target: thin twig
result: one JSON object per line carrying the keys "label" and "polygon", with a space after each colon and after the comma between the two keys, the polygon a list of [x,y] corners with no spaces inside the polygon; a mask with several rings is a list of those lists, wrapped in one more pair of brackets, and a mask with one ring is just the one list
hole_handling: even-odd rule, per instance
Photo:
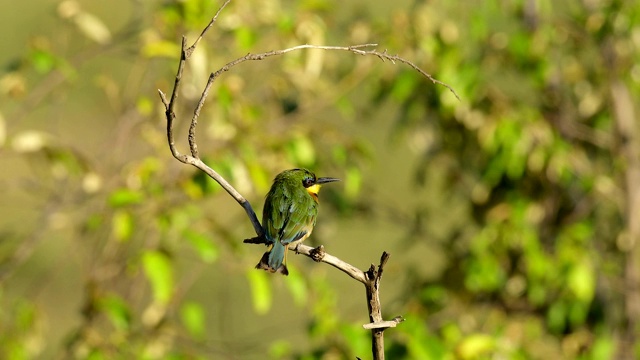
{"label": "thin twig", "polygon": [[396,61],[406,64],[416,70],[435,84],[442,85],[452,92],[457,99],[460,100],[459,96],[451,86],[434,78],[412,62],[396,55],[389,55],[386,51],[382,52],[374,50],[362,50],[362,48],[378,46],[374,43],[363,44],[348,46],[329,46],[305,44],[284,49],[276,50],[255,54],[250,53],[244,56],[234,60],[228,63],[215,72],[211,73],[209,79],[194,113],[194,117],[196,120],[212,85],[219,75],[229,70],[234,66],[247,61],[255,61],[262,60],[268,57],[282,55],[286,53],[303,49],[318,49],[323,50],[346,51],[364,56],[369,55],[375,56],[383,61],[388,60],[395,64]]}
{"label": "thin twig", "polygon": [[[442,85],[451,91],[456,98],[460,99],[458,95],[452,87],[434,78],[410,61],[395,55],[390,55],[385,52],[381,52],[374,50],[363,50],[361,48],[377,46],[377,44],[371,43],[348,46],[329,46],[305,44],[283,49],[254,54],[249,53],[226,64],[216,71],[211,73],[195,109],[193,115],[188,136],[191,151],[193,156],[197,158],[198,154],[197,145],[195,141],[195,131],[199,116],[211,88],[216,79],[223,73],[228,71],[233,67],[246,61],[256,61],[263,60],[269,57],[281,55],[294,51],[304,49],[315,49],[341,51],[347,51],[363,56],[370,55],[375,56],[383,61],[388,60],[395,64],[396,61],[404,63],[415,69],[435,84]],[[188,49],[195,49],[196,42]]]}
{"label": "thin twig", "polygon": [[195,49],[197,45],[203,37],[208,30],[213,26],[222,10],[229,4],[231,0],[226,0],[221,6],[216,13],[207,26],[206,26],[198,37],[192,45],[186,50],[187,59],[189,58]]}
{"label": "thin twig", "polygon": [[405,64],[417,71],[425,77],[429,79],[432,83],[440,85],[445,87],[459,100],[461,100],[459,96],[453,88],[449,85],[441,81],[434,78],[412,62],[396,55],[391,55],[387,54],[386,49],[383,53],[373,50],[365,52],[368,55],[374,55],[378,57],[383,61],[388,60],[395,64],[395,61],[397,61]]}

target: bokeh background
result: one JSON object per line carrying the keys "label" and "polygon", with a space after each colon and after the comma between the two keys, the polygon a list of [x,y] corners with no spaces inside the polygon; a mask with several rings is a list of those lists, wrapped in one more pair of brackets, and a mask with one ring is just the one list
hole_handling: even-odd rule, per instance
{"label": "bokeh background", "polygon": [[[201,157],[250,200],[258,214],[273,177],[283,169],[307,166],[321,176],[341,177],[343,182],[323,187],[318,225],[308,244],[323,244],[328,252],[364,270],[377,261],[384,250],[392,253],[380,286],[384,318],[402,315],[407,321],[384,334],[389,359],[639,359],[640,289],[640,130],[637,119],[640,90],[640,2],[618,0],[358,1],[235,1],[230,3],[187,65],[177,110],[176,137],[179,151],[187,152],[186,127],[209,74],[239,56],[302,44],[339,45],[378,43],[377,49],[404,57],[455,89],[461,100],[407,66],[341,52],[305,50],[236,66],[217,81],[200,117],[197,138]],[[0,2],[0,65],[0,359],[338,359],[371,358],[370,335],[360,327],[369,321],[363,287],[335,269],[302,256],[289,256],[291,275],[285,278],[253,269],[265,248],[241,243],[255,234],[241,207],[202,173],[173,159],[166,144],[164,113],[156,89],[170,93],[178,62],[180,36],[192,43],[220,5],[220,1],[196,0],[135,1],[30,0]]]}

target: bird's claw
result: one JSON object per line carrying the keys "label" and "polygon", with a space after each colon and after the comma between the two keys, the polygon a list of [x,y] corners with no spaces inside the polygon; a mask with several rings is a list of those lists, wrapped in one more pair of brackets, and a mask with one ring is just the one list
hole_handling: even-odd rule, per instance
{"label": "bird's claw", "polygon": [[318,262],[322,261],[326,253],[324,249],[323,245],[321,245],[311,250],[310,253],[311,258],[315,261]]}

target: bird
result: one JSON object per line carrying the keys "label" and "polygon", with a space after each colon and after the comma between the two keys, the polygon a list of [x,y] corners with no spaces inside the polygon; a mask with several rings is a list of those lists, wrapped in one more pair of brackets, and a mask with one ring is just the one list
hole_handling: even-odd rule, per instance
{"label": "bird", "polygon": [[280,273],[288,276],[288,270],[286,265],[287,249],[291,246],[296,246],[301,242],[308,238],[316,224],[319,203],[318,196],[322,184],[338,181],[340,179],[329,177],[318,177],[312,172],[306,169],[298,168],[283,171],[276,176],[270,190],[266,196],[263,210],[262,225],[264,229],[264,237],[269,248],[255,268],[264,270],[274,273]]}

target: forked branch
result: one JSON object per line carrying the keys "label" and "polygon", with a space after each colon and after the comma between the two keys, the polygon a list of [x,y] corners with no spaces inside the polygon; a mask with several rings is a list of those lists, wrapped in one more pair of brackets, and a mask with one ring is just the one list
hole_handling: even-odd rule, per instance
{"label": "forked branch", "polygon": [[[179,91],[186,62],[191,56],[199,43],[209,29],[213,26],[222,10],[229,4],[231,0],[226,0],[192,45],[188,47],[186,37],[182,36],[180,59],[171,96],[168,99],[164,92],[158,90],[162,102],[165,108],[165,114],[167,122],[167,139],[171,153],[180,162],[191,165],[201,170],[223,187],[245,210],[253,226],[257,236],[251,239],[247,239],[244,243],[265,244],[264,231],[250,203],[232,186],[220,175],[200,159],[196,138],[196,130],[199,116],[211,88],[216,79],[223,73],[228,71],[233,67],[246,61],[262,60],[272,56],[276,56],[303,49],[313,49],[345,51],[364,56],[374,56],[383,61],[398,62],[405,64],[417,71],[433,83],[445,87],[459,99],[459,97],[452,87],[434,78],[412,62],[395,55],[389,55],[387,51],[365,50],[378,44],[364,44],[348,46],[300,45],[284,49],[254,54],[249,53],[228,63],[216,71],[211,73],[193,113],[188,132],[188,140],[190,155],[180,153],[176,148],[173,131],[173,127],[176,117],[175,108],[179,95]],[[335,267],[366,286],[370,323],[363,326],[372,331],[372,347],[374,359],[384,359],[383,330],[394,326],[403,320],[400,316],[390,321],[383,321],[381,313],[379,294],[379,285],[384,266],[390,255],[384,251],[377,269],[373,264],[368,271],[363,271],[325,252],[322,246],[315,248],[304,245],[299,245],[294,249],[290,249],[307,256],[318,262],[323,262]]]}

